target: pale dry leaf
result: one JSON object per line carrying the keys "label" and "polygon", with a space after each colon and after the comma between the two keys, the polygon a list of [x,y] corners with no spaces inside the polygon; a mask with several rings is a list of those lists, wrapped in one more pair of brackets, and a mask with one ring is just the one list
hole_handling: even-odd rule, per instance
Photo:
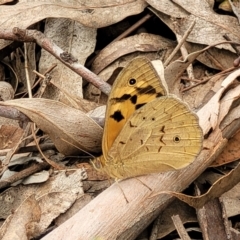
{"label": "pale dry leaf", "polygon": [[213,167],[221,166],[222,165],[238,160],[240,155],[239,145],[240,137],[240,132],[237,132],[229,141],[227,145],[222,152],[214,161],[211,165]]}
{"label": "pale dry leaf", "polygon": [[22,99],[12,100],[0,103],[0,105],[11,106],[17,109],[22,112],[29,117],[32,121],[36,123],[38,127],[48,134],[51,139],[54,143],[59,151],[65,155],[69,155],[78,154],[81,150],[89,152],[100,152],[101,150],[102,128],[84,113],[76,109],[69,107],[62,103],[55,101],[47,99],[38,99],[34,98],[32,99]]}
{"label": "pale dry leaf", "polygon": [[41,212],[41,210],[37,201],[34,195],[31,195],[24,201],[14,213],[13,216],[10,216],[10,220],[7,220],[2,226],[0,230],[0,238],[3,240],[7,240],[11,239],[18,240],[25,240],[30,239],[28,238],[32,236],[32,229],[34,232],[34,224],[40,220]]}
{"label": "pale dry leaf", "polygon": [[98,107],[102,105],[101,104],[91,101],[88,100],[83,98],[79,98],[75,95],[70,94],[70,93],[63,88],[62,88],[58,85],[55,83],[54,82],[54,86],[58,88],[65,96],[68,100],[69,106],[77,109],[80,110],[85,113],[89,111],[93,110]]}
{"label": "pale dry leaf", "polygon": [[157,239],[160,239],[164,237],[170,233],[175,230],[171,216],[176,214],[180,215],[181,219],[184,223],[190,223],[197,222],[196,214],[194,209],[186,204],[186,203],[179,201],[181,200],[175,199],[158,217],[158,230]]}
{"label": "pale dry leaf", "polygon": [[161,81],[161,83],[164,87],[168,95],[169,92],[168,85],[165,78],[165,72],[163,62],[160,60],[154,60],[151,62],[159,77]]}
{"label": "pale dry leaf", "polygon": [[[200,1],[202,0],[194,1],[191,0],[185,1],[174,0],[175,4],[171,3],[173,2],[164,0],[165,1],[158,2],[154,0],[147,0],[148,3],[153,6],[158,10],[158,17],[164,22],[165,22],[172,31],[179,34],[183,36],[187,30],[195,19],[196,23],[193,29],[187,39],[187,41],[200,44],[211,45],[217,42],[224,41],[223,35],[226,34],[229,36],[232,41],[239,42],[240,33],[239,33],[240,27],[236,18],[231,16],[225,15],[221,15],[214,12],[211,5],[206,1]],[[223,48],[235,52],[230,45],[219,45],[218,48]],[[175,25],[179,26],[176,31]]]}
{"label": "pale dry leaf", "polygon": [[224,205],[226,209],[227,216],[230,217],[235,216],[240,214],[240,183],[239,183],[236,185],[230,190],[224,193],[221,197],[223,201]]}
{"label": "pale dry leaf", "polygon": [[15,211],[22,202],[27,198],[33,194],[36,194],[36,198],[39,198],[44,195],[53,192],[62,192],[72,194],[77,194],[77,198],[83,194],[82,180],[86,178],[86,173],[83,169],[78,169],[74,170],[56,172],[51,175],[49,180],[44,183],[38,184],[33,184],[26,186],[20,185],[16,187],[12,187],[6,190],[0,194],[0,219],[6,219],[11,213],[11,212]]}
{"label": "pale dry leaf", "polygon": [[169,64],[165,69],[165,77],[167,84],[168,82],[169,90],[170,92],[175,94],[175,95],[179,96],[180,94],[179,89],[180,91],[180,77],[189,65],[202,54],[209,50],[210,49],[214,47],[212,46],[210,46],[195,52],[193,52],[186,57],[183,61],[177,60]]}
{"label": "pale dry leaf", "polygon": [[56,217],[68,210],[76,200],[77,198],[77,194],[69,192],[52,192],[47,194],[46,194],[37,199],[38,202],[41,210],[41,216],[40,221],[36,224],[35,228],[34,237],[37,237],[42,234],[46,230]]}
{"label": "pale dry leaf", "polygon": [[104,105],[102,106],[100,106],[88,112],[87,115],[91,118],[105,118],[106,106]]}
{"label": "pale dry leaf", "polygon": [[98,74],[109,65],[119,58],[125,55],[135,52],[158,52],[163,55],[162,62],[167,58],[174,48],[176,44],[172,41],[163,37],[157,35],[146,33],[142,33],[132,36],[128,37],[110,44],[101,51],[97,56],[92,64],[92,68],[91,69],[94,73]]}
{"label": "pale dry leaf", "polygon": [[222,177],[223,175],[222,173],[218,172],[211,171],[211,169],[208,171],[206,171],[201,174],[196,180],[197,183],[204,184],[209,183],[207,184],[212,185]]}
{"label": "pale dry leaf", "polygon": [[[202,80],[208,80],[208,81],[193,87],[190,91],[186,91],[182,94],[182,98],[181,99],[185,102],[187,102],[190,107],[194,110],[199,109],[208,102],[211,98],[221,87],[221,83],[225,77],[220,74],[219,75],[215,75],[210,78],[206,76],[203,77]],[[196,69],[196,66],[193,68]],[[204,70],[205,72],[205,67]]]}
{"label": "pale dry leaf", "polygon": [[[51,18],[46,20],[45,25],[44,34],[61,48],[67,51],[75,56],[80,64],[84,65],[87,58],[94,51],[96,42],[96,29],[88,27],[83,26],[82,24],[77,22],[70,19],[55,19]],[[39,70],[42,74],[51,66],[54,64],[57,64],[57,66],[51,74],[51,82],[58,86],[56,89],[53,85],[48,85],[43,95],[44,98],[53,99],[60,101],[70,106],[71,106],[71,100],[68,96],[58,89],[58,88],[62,89],[70,95],[75,96],[78,98],[83,98],[82,89],[82,77],[70,69],[45,50],[42,48],[41,56],[39,64]]]}
{"label": "pale dry leaf", "polygon": [[238,19],[239,24],[240,22],[240,5],[239,1],[233,0],[234,1],[231,0],[226,1],[231,5],[231,8],[234,13]]}
{"label": "pale dry leaf", "polygon": [[4,81],[0,81],[0,100],[3,101],[10,100],[14,98],[14,92],[13,88],[9,83]]}
{"label": "pale dry leaf", "polygon": [[27,185],[37,183],[41,183],[46,182],[49,178],[50,174],[49,171],[43,170],[43,171],[36,173],[35,173],[28,177],[24,179],[23,179],[22,183],[23,185]]}
{"label": "pale dry leaf", "polygon": [[100,125],[102,127],[104,127],[105,119],[106,105],[102,105],[104,106],[100,106],[88,112],[87,115]]}
{"label": "pale dry leaf", "polygon": [[[224,70],[232,67],[233,65],[234,60],[238,57],[237,56],[236,54],[224,49],[214,48],[210,48],[197,57],[197,60],[203,64],[210,68],[221,70]],[[184,43],[189,53],[195,52],[200,50],[204,48],[206,46],[204,45],[187,42],[185,43]]]}
{"label": "pale dry leaf", "polygon": [[161,2],[158,0],[146,0],[147,3],[155,9],[161,12],[174,18],[184,18],[186,17],[188,13],[183,9],[179,8],[179,6],[174,3],[172,2],[174,1],[165,0],[161,0]]}
{"label": "pale dry leaf", "polygon": [[74,100],[77,104],[77,107],[76,108],[86,113],[95,109],[102,106],[103,105],[95,102],[89,101],[87,99],[79,98],[81,99],[74,98]]}
{"label": "pale dry leaf", "polygon": [[164,71],[165,79],[168,85],[170,93],[174,93],[175,95],[179,96],[179,78],[190,64],[201,54],[206,51],[206,48],[203,49],[195,52],[194,52],[188,55],[183,61],[179,60],[177,60],[171,63],[166,67]]}
{"label": "pale dry leaf", "polygon": [[[90,1],[81,0],[80,2],[76,0],[70,1],[63,1],[57,2],[54,0],[46,1],[24,0],[22,1],[18,1],[14,6],[8,5],[2,5],[0,9],[0,17],[1,15],[0,24],[2,29],[12,29],[13,27],[26,28],[35,23],[47,18],[68,18],[78,22],[88,27],[95,28],[104,27],[116,23],[129,16],[141,13],[148,4],[143,0],[117,0],[111,1],[107,0],[99,1]],[[1,49],[10,44],[10,41],[0,40],[0,49]]]}
{"label": "pale dry leaf", "polygon": [[12,2],[16,1],[14,0],[0,0],[0,5]]}
{"label": "pale dry leaf", "polygon": [[57,217],[54,222],[58,226],[60,225],[75,214],[76,213],[82,208],[89,203],[92,199],[91,195],[85,194],[81,196],[73,203],[73,204],[69,210],[62,214]]}
{"label": "pale dry leaf", "polygon": [[[239,205],[240,207],[240,202],[239,198],[235,198],[231,197],[230,193],[231,194],[233,194],[233,191],[239,191],[239,184],[237,185],[233,188],[229,191],[226,193],[231,192],[229,193],[229,197],[224,197],[222,196],[221,198],[223,202],[224,206],[226,210],[227,215],[229,218],[232,217],[236,216],[240,214],[240,210]],[[237,186],[238,186],[238,188],[234,188]],[[225,193],[223,194],[224,196],[225,194]]]}
{"label": "pale dry leaf", "polygon": [[5,149],[9,149],[14,147],[18,142],[22,136],[23,132],[24,131],[20,128],[12,125],[1,125],[0,123],[0,150]]}
{"label": "pale dry leaf", "polygon": [[[20,166],[24,167],[25,164],[25,166],[30,162],[34,162],[39,163],[44,162],[38,157],[30,157],[28,153],[27,156],[23,156],[18,158],[12,158],[9,164],[8,163],[8,168],[3,174],[1,177],[1,181],[6,181],[7,179],[8,178],[16,174],[17,172],[18,171],[10,170]],[[49,172],[47,171],[42,171],[38,173],[36,173],[25,178],[12,183],[11,186],[16,186],[21,183],[28,185],[26,184],[28,184],[44,182],[49,178]],[[15,157],[18,155],[16,154],[13,156]]]}
{"label": "pale dry leaf", "polygon": [[228,126],[233,122],[239,119],[240,117],[240,107],[238,107],[240,106],[236,107],[230,110],[230,111],[225,117],[221,123],[220,126],[221,129],[226,129],[227,131]]}
{"label": "pale dry leaf", "polygon": [[[13,158],[11,160],[8,165],[8,167],[12,167],[13,168],[17,166],[27,164],[31,161],[32,162],[38,163],[42,163],[43,161],[40,157],[36,156],[28,156],[30,155],[20,156],[19,158],[18,154],[15,154]],[[3,173],[3,175],[2,178],[4,175]]]}
{"label": "pale dry leaf", "polygon": [[[214,48],[210,48],[205,52],[197,57],[197,60],[201,62],[211,68],[222,70],[232,67],[232,63],[236,58],[237,57],[235,53],[229,51],[221,48],[222,49]],[[189,42],[185,41],[184,45],[189,53],[195,52],[200,50],[204,48],[206,46],[205,45],[197,43],[197,44],[193,42]],[[174,27],[174,26],[171,19],[167,16],[166,16],[164,11],[162,12],[157,11],[157,10],[150,7],[149,9],[157,16],[162,20],[165,19],[165,21],[171,26],[173,31]],[[170,1],[168,1],[169,6],[172,6],[173,3]],[[184,11],[183,9],[179,8],[179,12]],[[178,35],[180,33],[176,30],[175,30]],[[169,15],[172,16],[173,18],[173,15]],[[161,7],[163,6],[162,4]],[[180,25],[182,24],[181,22]]]}
{"label": "pale dry leaf", "polygon": [[239,85],[234,88],[229,90],[223,97],[221,100],[221,104],[218,119],[219,117],[219,122],[222,122],[225,117],[226,117],[228,112],[230,112],[230,111],[233,107],[234,102],[240,98],[240,85]]}
{"label": "pale dry leaf", "polygon": [[[206,134],[210,129],[214,130],[219,120],[219,114],[220,100],[223,94],[226,89],[240,74],[240,70],[238,69],[225,78],[226,79],[222,82],[221,87],[215,95],[210,99],[208,103],[204,105],[204,107],[199,110],[198,113],[199,119],[199,123],[200,125],[203,129],[204,134]],[[222,114],[221,119],[222,119],[229,113],[223,111],[222,110]],[[229,100],[228,104],[232,105],[232,102],[236,99],[229,99]]]}
{"label": "pale dry leaf", "polygon": [[189,196],[181,193],[173,192],[168,192],[168,194],[170,194],[185,202],[186,203],[195,208],[200,208],[204,206],[207,202],[213,199],[221,196],[222,194],[231,189],[237,184],[239,183],[240,179],[240,162],[236,167],[236,168],[232,170],[223,176],[219,177],[217,181],[212,184],[212,185],[207,192],[199,196]]}

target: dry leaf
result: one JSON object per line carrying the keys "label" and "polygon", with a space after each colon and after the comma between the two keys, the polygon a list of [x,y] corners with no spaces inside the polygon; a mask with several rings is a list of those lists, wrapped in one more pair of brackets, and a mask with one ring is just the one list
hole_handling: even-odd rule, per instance
{"label": "dry leaf", "polygon": [[81,150],[89,152],[100,152],[101,150],[102,128],[98,125],[90,118],[82,112],[76,109],[71,108],[64,104],[59,102],[47,99],[36,99],[22,99],[12,100],[0,103],[0,105],[11,106],[16,108],[23,113],[29,117],[32,121],[36,123],[39,128],[46,132],[55,144],[57,149],[62,153],[66,155],[71,155],[78,154]]}
{"label": "dry leaf", "polygon": [[152,34],[146,33],[143,33],[125,38],[119,41],[114,42],[110,44],[101,51],[100,52],[93,62],[91,70],[97,74],[99,73],[109,65],[119,58],[125,55],[135,52],[157,52],[162,50],[161,54],[164,55],[162,61],[167,58],[175,46],[175,42],[160,36]]}
{"label": "dry leaf", "polygon": [[184,223],[192,223],[197,221],[195,210],[194,208],[190,207],[185,203],[180,201],[181,200],[176,199],[159,215],[157,219],[158,223],[158,228],[157,239],[160,239],[164,237],[170,233],[175,230],[171,216],[178,214],[183,222]]}
{"label": "dry leaf", "polygon": [[24,131],[20,128],[12,125],[1,125],[0,128],[0,150],[5,149],[9,149],[14,147],[18,142],[22,136],[23,132]]}
{"label": "dry leaf", "polygon": [[77,96],[73,95],[67,91],[63,88],[62,88],[58,85],[55,82],[54,85],[55,86],[64,94],[68,101],[68,106],[75,108],[82,111],[82,112],[87,113],[89,111],[93,110],[98,107],[102,105],[101,104],[91,101],[88,100],[83,98],[78,98]]}
{"label": "dry leaf", "polygon": [[[1,181],[0,182],[8,181],[9,180],[8,178],[15,175],[18,171],[10,170],[13,169],[18,168],[20,165],[24,170],[24,168],[29,162],[34,163],[32,162],[40,163],[44,162],[38,157],[31,157],[27,156],[17,157],[18,154],[15,154],[11,161],[8,165],[8,169],[5,171],[1,177]],[[44,170],[37,173],[31,175],[25,178],[19,180],[12,183],[11,186],[16,186],[21,183],[25,185],[30,184],[37,183],[41,183],[47,181],[49,177],[49,172]]]}
{"label": "dry leaf", "polygon": [[14,92],[13,88],[9,83],[4,81],[0,81],[0,100],[3,101],[10,100],[14,98]]}
{"label": "dry leaf", "polygon": [[[1,16],[0,23],[2,29],[12,29],[13,27],[26,28],[35,23],[47,18],[69,18],[78,22],[88,27],[94,28],[98,28],[106,26],[118,22],[123,19],[129,16],[142,12],[147,5],[147,3],[143,0],[138,0],[134,1],[130,0],[123,0],[119,1],[117,0],[111,1],[107,0],[101,1],[90,1],[92,2],[80,1],[82,2],[76,1],[71,2],[65,1],[57,2],[53,0],[47,1],[42,2],[42,1],[29,0],[27,1],[19,1],[13,6],[9,5],[5,5],[1,6],[0,13]],[[9,41],[0,40],[0,49],[4,48],[5,46],[9,45]],[[27,18],[26,16],[35,16],[34,18],[32,17]]]}
{"label": "dry leaf", "polygon": [[[71,53],[77,57],[79,63],[83,66],[88,56],[92,54],[95,48],[96,40],[96,29],[84,26],[78,22],[74,21],[70,19],[64,19],[60,18],[54,19],[51,18],[46,20],[44,32],[45,36],[52,40],[54,42],[62,49],[68,49],[69,53]],[[62,63],[49,53],[42,48],[41,55],[39,66],[39,71],[43,73],[51,66],[54,64],[57,64],[57,66],[51,74],[51,81],[61,89],[63,89],[71,95],[77,98],[82,98],[82,77],[77,74],[70,69]],[[64,94],[52,85],[50,83],[43,94],[44,98],[54,99],[62,102],[70,106],[71,100]]]}
{"label": "dry leaf", "polygon": [[14,2],[16,0],[0,0],[0,5],[2,4],[11,3],[9,2]]}
{"label": "dry leaf", "polygon": [[227,145],[224,149],[222,153],[217,157],[211,165],[213,167],[219,166],[238,160],[240,157],[240,151],[239,147],[240,137],[240,131],[234,135],[229,141]]}
{"label": "dry leaf", "polygon": [[215,239],[216,235],[218,240],[223,240],[228,239],[229,235],[232,235],[228,232],[230,232],[228,221],[225,210],[221,203],[220,199],[216,198],[208,202],[201,208],[196,210],[199,223],[200,226],[203,239]]}
{"label": "dry leaf", "polygon": [[[207,104],[205,104],[203,108],[199,110],[198,115],[202,117],[199,120],[200,125],[204,127],[206,132],[203,133],[208,133],[210,129],[215,129],[216,126],[218,121],[221,122],[228,112],[224,111],[219,112],[220,102],[220,100],[224,92],[229,86],[240,74],[240,70],[238,69],[232,73],[222,82],[221,87],[215,95],[209,100]],[[231,105],[235,97],[230,95],[230,98],[227,103],[228,105],[230,104]],[[220,114],[221,114],[220,117],[222,118],[218,118],[219,114]],[[238,95],[237,90],[236,93]],[[223,99],[221,102],[224,101]]]}
{"label": "dry leaf", "polygon": [[240,22],[240,6],[239,1],[235,0],[231,1],[233,0],[228,0],[230,1],[226,1],[231,5],[232,10],[237,18],[238,18],[238,22]]}
{"label": "dry leaf", "polygon": [[195,208],[200,208],[204,206],[207,202],[217,197],[220,197],[224,192],[228,191],[240,182],[240,164],[238,164],[237,167],[224,176],[217,180],[212,186],[205,194],[198,196],[188,196],[184,194],[173,192],[162,192],[158,194],[161,194],[166,193],[174,196]]}
{"label": "dry leaf", "polygon": [[[207,45],[211,45],[225,40],[223,37],[224,33],[228,35],[232,41],[239,42],[239,24],[236,18],[230,16],[217,14],[212,10],[212,6],[207,1],[197,0],[199,1],[186,0],[188,1],[175,0],[171,1],[165,0],[161,1],[153,0],[146,0],[149,4],[159,11],[158,15],[161,19],[172,31],[177,33],[183,36],[187,30],[195,19],[196,23],[193,29],[187,39],[187,41],[195,43]],[[218,45],[217,47],[229,50],[234,52],[233,48],[229,45]]]}
{"label": "dry leaf", "polygon": [[[232,67],[233,65],[233,63],[236,58],[237,57],[235,53],[230,52],[229,50],[221,49],[213,47],[204,52],[200,55],[197,58],[198,61],[210,68],[220,70],[224,70]],[[184,43],[189,53],[195,52],[205,48],[205,45],[197,44],[188,42]]]}
{"label": "dry leaf", "polygon": [[89,203],[92,199],[91,195],[85,194],[81,196],[76,200],[68,211],[58,216],[57,219],[55,219],[56,226],[58,226],[60,225],[76,213],[82,208]]}
{"label": "dry leaf", "polygon": [[171,93],[173,93],[179,96],[179,79],[180,77],[189,65],[195,60],[196,60],[199,55],[210,49],[215,46],[211,46],[207,47],[198,51],[191,53],[182,61],[181,60],[177,60],[169,64],[165,69],[165,74],[164,72],[166,82],[167,82]]}
{"label": "dry leaf", "polygon": [[13,215],[9,217],[2,226],[0,230],[0,238],[3,240],[7,240],[11,239],[18,240],[27,240],[32,237],[34,230],[34,226],[40,219],[41,214],[41,210],[37,201],[34,195],[31,195],[24,201],[14,213]]}
{"label": "dry leaf", "polygon": [[37,199],[38,202],[41,210],[41,217],[39,222],[35,226],[35,230],[33,236],[33,237],[37,237],[47,230],[47,229],[54,219],[69,209],[76,200],[77,198],[77,194],[72,192],[53,192],[46,194]]}
{"label": "dry leaf", "polygon": [[224,193],[221,197],[221,199],[222,199],[226,209],[227,215],[229,217],[235,216],[240,214],[240,183],[239,183],[236,185],[230,190]]}
{"label": "dry leaf", "polygon": [[6,190],[0,194],[0,219],[6,219],[12,212],[16,210],[21,203],[27,198],[33,194],[36,194],[37,199],[46,194],[54,192],[73,193],[77,195],[77,198],[83,194],[82,184],[82,180],[86,178],[86,172],[81,169],[75,170],[63,171],[53,174],[47,182],[39,184],[33,184],[26,186],[20,185],[16,187],[12,187]]}

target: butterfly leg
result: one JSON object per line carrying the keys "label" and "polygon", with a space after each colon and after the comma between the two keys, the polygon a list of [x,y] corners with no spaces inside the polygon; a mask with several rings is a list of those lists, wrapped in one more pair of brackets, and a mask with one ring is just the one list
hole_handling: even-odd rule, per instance
{"label": "butterfly leg", "polygon": [[137,180],[143,185],[147,188],[152,192],[153,190],[143,182],[138,178],[136,177],[134,178]]}
{"label": "butterfly leg", "polygon": [[119,180],[120,179],[115,179],[116,182],[124,197],[126,201],[126,203],[130,203],[129,202],[123,190],[120,185]]}

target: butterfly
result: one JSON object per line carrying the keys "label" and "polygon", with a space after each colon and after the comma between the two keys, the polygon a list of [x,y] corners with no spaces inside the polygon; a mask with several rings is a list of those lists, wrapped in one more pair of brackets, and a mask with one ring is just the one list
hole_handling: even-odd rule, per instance
{"label": "butterfly", "polygon": [[155,69],[149,60],[143,57],[139,57],[132,60],[120,73],[114,83],[108,100],[102,144],[103,155],[98,158],[94,159],[93,164],[97,170],[105,172],[111,177],[117,179],[123,179],[148,174],[174,170],[182,168],[192,163],[200,151],[202,146],[202,130],[198,123],[198,117],[190,109],[188,105],[173,95],[169,95],[166,86],[157,73]]}

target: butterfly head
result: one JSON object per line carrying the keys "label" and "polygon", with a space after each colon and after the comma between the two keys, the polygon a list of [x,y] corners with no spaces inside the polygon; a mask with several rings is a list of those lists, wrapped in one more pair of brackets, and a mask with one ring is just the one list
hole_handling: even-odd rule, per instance
{"label": "butterfly head", "polygon": [[129,177],[124,175],[127,174],[124,171],[121,165],[117,164],[112,165],[106,164],[105,160],[103,155],[99,157],[98,157],[91,161],[91,163],[96,170],[103,173],[107,174],[110,177],[114,179],[123,179]]}
{"label": "butterfly head", "polygon": [[101,156],[96,158],[92,160],[91,159],[91,163],[96,170],[101,171],[101,170],[104,166],[105,165],[104,162],[103,156]]}

